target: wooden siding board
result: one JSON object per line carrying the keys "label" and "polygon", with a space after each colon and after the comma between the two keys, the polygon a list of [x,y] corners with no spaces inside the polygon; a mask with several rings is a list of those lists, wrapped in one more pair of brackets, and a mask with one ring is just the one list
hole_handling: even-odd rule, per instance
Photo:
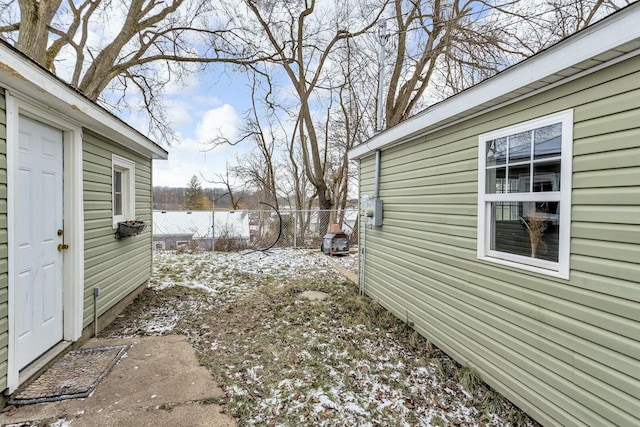
{"label": "wooden siding board", "polygon": [[[476,366],[486,380],[540,420],[552,424],[604,424],[633,425],[640,422],[640,339],[640,166],[637,160],[640,156],[640,56],[543,93],[383,151],[380,190],[385,209],[382,229],[366,229],[365,285],[367,293],[403,320],[409,315],[418,330],[463,363]],[[478,261],[475,250],[477,186],[477,135],[568,108],[574,108],[574,127],[571,265],[569,281]],[[371,194],[374,181],[374,156],[360,160],[361,195]]]}

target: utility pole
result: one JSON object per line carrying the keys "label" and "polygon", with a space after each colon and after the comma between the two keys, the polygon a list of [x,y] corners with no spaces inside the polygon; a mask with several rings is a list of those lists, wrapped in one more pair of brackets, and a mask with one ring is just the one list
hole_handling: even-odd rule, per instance
{"label": "utility pole", "polygon": [[386,54],[385,47],[387,39],[387,27],[385,18],[381,18],[378,22],[379,35],[380,39],[379,64],[378,96],[377,99],[377,116],[376,133],[381,133],[383,126],[383,113],[384,105],[383,101],[384,95],[384,85],[385,63]]}

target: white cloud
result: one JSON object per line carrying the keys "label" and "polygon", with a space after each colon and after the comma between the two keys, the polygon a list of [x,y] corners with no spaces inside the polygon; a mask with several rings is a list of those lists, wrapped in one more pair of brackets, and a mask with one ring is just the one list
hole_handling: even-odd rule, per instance
{"label": "white cloud", "polygon": [[[235,155],[242,151],[242,148],[223,145],[213,150],[206,151],[211,148],[210,141],[216,137],[223,137],[233,141],[238,137],[241,121],[232,106],[227,103],[219,107],[209,110],[202,114],[202,118],[194,129],[195,138],[181,138],[180,142],[169,149],[169,159],[165,161],[158,161],[154,162],[153,182],[155,186],[171,186],[182,187],[186,186],[189,180],[194,174],[199,177],[205,188],[214,184],[205,183],[204,179],[213,179],[217,174],[224,174],[228,162],[233,163]],[[177,105],[176,110],[182,108]]]}
{"label": "white cloud", "polygon": [[238,131],[241,124],[241,121],[232,105],[225,104],[220,107],[205,112],[201,121],[196,127],[195,135],[201,142],[211,141],[215,139],[224,138],[230,141],[236,141],[239,133]]}
{"label": "white cloud", "polygon": [[190,125],[194,120],[192,116],[189,111],[189,105],[183,102],[172,100],[169,102],[167,102],[167,116],[171,122],[173,128],[176,129],[184,127]]}

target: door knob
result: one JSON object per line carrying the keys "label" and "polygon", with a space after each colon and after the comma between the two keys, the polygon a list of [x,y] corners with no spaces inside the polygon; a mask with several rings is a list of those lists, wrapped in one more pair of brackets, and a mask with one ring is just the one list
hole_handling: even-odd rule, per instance
{"label": "door knob", "polygon": [[60,252],[64,250],[68,250],[69,249],[69,245],[67,244],[58,244],[57,246],[57,250]]}

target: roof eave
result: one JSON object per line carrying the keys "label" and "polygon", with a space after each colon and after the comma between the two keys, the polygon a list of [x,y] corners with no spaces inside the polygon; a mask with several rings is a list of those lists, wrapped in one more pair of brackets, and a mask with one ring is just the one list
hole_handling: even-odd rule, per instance
{"label": "roof eave", "polygon": [[0,43],[0,54],[2,58],[0,65],[0,83],[12,93],[19,94],[35,100],[53,111],[78,123],[83,127],[108,138],[118,144],[147,157],[154,159],[167,159],[169,153],[157,144],[97,104],[87,98],[47,71],[36,64],[19,52],[4,43]]}
{"label": "roof eave", "polygon": [[[433,130],[460,120],[460,117],[475,115],[484,109],[492,109],[511,103],[514,99],[524,97],[527,93],[544,91],[545,89],[557,86],[559,82],[603,63],[599,56],[614,58],[627,54],[640,48],[640,3],[639,1],[576,34],[474,86],[430,107],[424,111],[397,125],[376,135],[364,143],[351,149],[348,153],[350,159],[355,160],[370,156],[376,152],[429,133]],[[615,50],[627,45],[623,52]],[[495,100],[505,99],[499,103]]]}

